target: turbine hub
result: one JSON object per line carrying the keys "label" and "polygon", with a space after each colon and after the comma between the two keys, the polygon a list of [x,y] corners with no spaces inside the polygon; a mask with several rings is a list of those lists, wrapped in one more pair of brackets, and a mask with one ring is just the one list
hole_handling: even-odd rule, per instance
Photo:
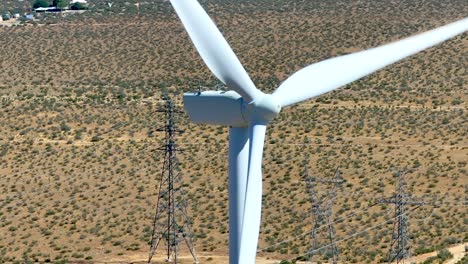
{"label": "turbine hub", "polygon": [[276,102],[271,94],[265,94],[260,98],[253,101],[245,106],[245,112],[247,119],[252,121],[269,122],[277,116],[281,110],[281,105],[277,102]]}

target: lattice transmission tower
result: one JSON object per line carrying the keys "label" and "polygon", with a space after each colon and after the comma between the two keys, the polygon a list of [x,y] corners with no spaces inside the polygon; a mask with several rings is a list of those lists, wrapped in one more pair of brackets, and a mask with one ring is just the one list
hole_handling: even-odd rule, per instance
{"label": "lattice transmission tower", "polygon": [[165,245],[166,262],[178,263],[181,242],[185,242],[188,250],[192,256],[194,263],[199,263],[196,254],[192,238],[191,221],[186,211],[187,204],[184,198],[185,194],[182,187],[180,171],[178,169],[178,161],[175,153],[180,152],[175,141],[176,134],[182,132],[177,128],[175,114],[182,112],[177,110],[168,96],[163,96],[165,103],[163,108],[158,111],[165,113],[165,124],[163,128],[156,130],[165,132],[165,145],[159,150],[164,151],[164,160],[162,172],[159,185],[159,191],[153,223],[153,227],[151,239],[151,243],[148,263],[152,263],[152,259],[156,252],[162,241],[165,241]]}
{"label": "lattice transmission tower", "polygon": [[412,205],[421,206],[425,204],[424,202],[418,201],[414,198],[410,196],[407,190],[406,171],[400,171],[396,173],[397,180],[396,183],[396,192],[392,197],[379,199],[379,203],[394,204],[395,206],[395,218],[393,223],[392,238],[388,259],[388,263],[396,262],[397,264],[404,263],[413,263],[412,261],[411,248],[409,236],[409,223],[407,206]]}
{"label": "lattice transmission tower", "polygon": [[[308,259],[311,260],[313,256],[319,253],[325,253],[325,254],[333,264],[338,262],[339,251],[337,247],[334,226],[334,218],[332,208],[336,200],[336,193],[337,185],[343,183],[338,167],[333,178],[319,178],[310,176],[306,164],[305,169],[305,174],[307,186],[311,201],[312,206],[311,211],[313,227],[311,234],[311,250],[308,251]],[[316,191],[317,183],[328,184],[332,184],[325,198],[323,197]],[[319,249],[325,244],[329,244],[328,250],[324,251]],[[326,226],[326,230],[320,231],[320,229],[325,229]]]}

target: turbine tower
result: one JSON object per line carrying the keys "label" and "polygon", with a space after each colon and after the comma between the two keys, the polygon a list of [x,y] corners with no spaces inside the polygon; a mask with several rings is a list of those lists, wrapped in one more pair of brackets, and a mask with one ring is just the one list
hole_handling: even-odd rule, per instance
{"label": "turbine tower", "polygon": [[228,87],[230,91],[209,91],[184,94],[184,107],[193,123],[229,126],[229,204],[230,230],[229,251],[231,264],[250,264],[255,262],[261,218],[262,186],[262,157],[266,128],[269,122],[278,115],[281,109],[341,87],[370,74],[382,68],[462,33],[468,30],[468,18],[409,38],[375,48],[329,59],[310,65],[295,73],[281,84],[273,94],[266,94],[257,89],[229,45],[208,15],[196,0],[170,0],[170,1],[192,41],[205,63],[215,76]]}

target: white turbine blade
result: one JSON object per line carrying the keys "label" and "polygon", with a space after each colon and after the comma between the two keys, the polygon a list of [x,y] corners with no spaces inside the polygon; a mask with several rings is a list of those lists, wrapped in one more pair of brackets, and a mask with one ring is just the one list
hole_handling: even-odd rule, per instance
{"label": "white turbine blade", "polygon": [[245,199],[244,213],[243,217],[239,257],[239,263],[246,264],[251,264],[255,263],[255,259],[258,241],[261,219],[262,189],[262,172],[261,170],[263,149],[266,129],[266,125],[262,124],[253,124],[249,127],[250,141],[250,148],[249,163],[246,194]]}
{"label": "white turbine blade", "polygon": [[247,127],[231,127],[229,135],[229,229],[229,253],[230,263],[239,263],[240,253],[240,240],[244,210],[247,181],[249,157],[249,131]]}
{"label": "white turbine blade", "polygon": [[171,0],[171,3],[182,22],[191,39],[203,60],[216,77],[229,87],[237,92],[249,103],[263,94],[257,89],[238,59],[218,29],[208,15],[196,0]]}
{"label": "white turbine blade", "polygon": [[311,65],[297,72],[287,79],[273,94],[274,98],[280,102],[282,107],[294,104],[311,98],[343,86],[372,73],[384,67],[455,36],[468,30],[468,18],[431,30],[421,34],[392,43],[375,48],[330,59]]}

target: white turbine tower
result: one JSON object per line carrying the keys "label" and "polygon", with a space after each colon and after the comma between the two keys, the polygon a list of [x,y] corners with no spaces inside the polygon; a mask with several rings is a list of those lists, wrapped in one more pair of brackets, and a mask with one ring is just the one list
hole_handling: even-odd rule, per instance
{"label": "white turbine tower", "polygon": [[403,40],[371,49],[326,60],[309,66],[297,72],[283,82],[273,94],[265,94],[257,89],[238,59],[211,19],[196,0],[170,0],[200,55],[213,74],[231,90],[226,92],[214,91],[184,94],[184,104],[191,120],[196,123],[229,126],[229,170],[230,264],[249,264],[255,262],[261,218],[262,184],[261,165],[266,126],[280,112],[281,108],[312,98],[350,83],[374,72],[384,67],[455,36],[468,30],[468,18]]}

